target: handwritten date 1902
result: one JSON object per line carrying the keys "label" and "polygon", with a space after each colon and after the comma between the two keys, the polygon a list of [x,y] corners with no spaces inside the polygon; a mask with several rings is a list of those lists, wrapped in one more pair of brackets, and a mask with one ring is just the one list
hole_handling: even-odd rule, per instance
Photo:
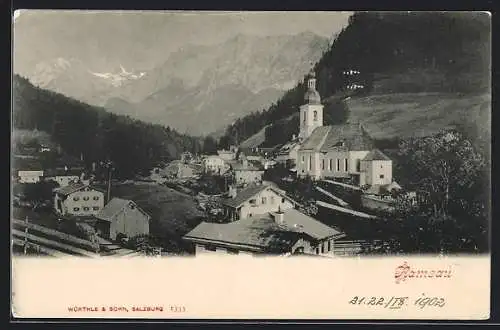
{"label": "handwritten date 1902", "polygon": [[[398,309],[408,306],[409,297],[374,297],[354,296],[349,302],[349,304],[356,305],[381,306],[381,308]],[[445,299],[441,297],[427,297],[424,293],[419,297],[412,303],[420,309],[427,307],[444,307],[445,303]]]}

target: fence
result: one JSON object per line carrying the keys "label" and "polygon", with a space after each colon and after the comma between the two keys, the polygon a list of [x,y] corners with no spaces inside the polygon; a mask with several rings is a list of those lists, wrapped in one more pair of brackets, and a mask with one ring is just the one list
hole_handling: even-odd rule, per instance
{"label": "fence", "polygon": [[12,219],[13,227],[18,227],[12,229],[12,242],[14,245],[32,249],[41,253],[53,256],[64,256],[73,255],[89,257],[98,257],[99,245],[74,236],[51,229],[25,221]]}

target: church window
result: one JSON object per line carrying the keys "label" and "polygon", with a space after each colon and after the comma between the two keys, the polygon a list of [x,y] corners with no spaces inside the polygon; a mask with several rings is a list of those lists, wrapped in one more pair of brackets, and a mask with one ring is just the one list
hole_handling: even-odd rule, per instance
{"label": "church window", "polygon": [[312,168],[312,154],[309,158],[309,165],[308,163],[309,167],[308,165],[310,171]]}
{"label": "church window", "polygon": [[348,171],[348,159],[346,159],[348,158],[344,159],[344,171]]}
{"label": "church window", "polygon": [[318,115],[317,111],[315,111],[313,112],[314,120],[315,121],[319,120],[318,119]]}
{"label": "church window", "polygon": [[307,113],[303,112],[303,121],[305,124],[306,120],[306,114]]}
{"label": "church window", "polygon": [[337,172],[340,171],[340,159],[336,159],[336,170]]}
{"label": "church window", "polygon": [[360,172],[360,159],[357,159],[356,162],[356,171],[359,172]]}
{"label": "church window", "polygon": [[322,162],[322,170],[326,169],[325,168],[325,159],[323,159]]}
{"label": "church window", "polygon": [[383,179],[384,177],[384,175],[382,173],[380,176],[380,179]]}
{"label": "church window", "polygon": [[305,157],[303,155],[302,157],[302,163],[306,162],[305,161]]}
{"label": "church window", "polygon": [[333,165],[333,159],[329,159],[329,165],[328,170],[331,171],[332,171]]}

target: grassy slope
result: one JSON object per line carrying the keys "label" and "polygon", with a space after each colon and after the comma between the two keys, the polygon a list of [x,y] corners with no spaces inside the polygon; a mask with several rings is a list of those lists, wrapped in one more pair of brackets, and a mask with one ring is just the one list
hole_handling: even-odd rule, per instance
{"label": "grassy slope", "polygon": [[142,183],[136,183],[113,186],[111,192],[112,196],[133,200],[151,216],[150,234],[162,238],[169,249],[176,250],[180,247],[185,250],[185,244],[181,242],[181,237],[200,223],[202,214],[197,208],[197,204],[191,197],[164,186]]}
{"label": "grassy slope", "polygon": [[379,139],[396,137],[423,136],[433,134],[441,129],[453,127],[455,122],[479,125],[483,130],[490,127],[490,117],[491,97],[487,94],[462,96],[457,94],[435,93],[395,93],[393,94],[372,95],[367,97],[353,98],[347,101],[351,113],[351,117],[364,123],[367,129],[373,137]]}

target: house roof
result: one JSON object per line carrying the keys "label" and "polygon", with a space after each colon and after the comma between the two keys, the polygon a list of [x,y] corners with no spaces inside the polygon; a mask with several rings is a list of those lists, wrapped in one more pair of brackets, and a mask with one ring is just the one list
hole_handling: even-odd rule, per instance
{"label": "house roof", "polygon": [[252,185],[245,188],[237,192],[236,196],[233,198],[230,197],[223,200],[222,201],[223,204],[229,206],[233,207],[237,207],[252,197],[265,190],[271,187],[271,186],[266,184],[263,184],[259,185]]}
{"label": "house roof", "polygon": [[90,186],[81,182],[73,182],[66,186],[54,189],[54,193],[55,192],[61,195],[66,196],[71,194],[84,188],[88,187],[93,190],[96,190],[102,192],[102,190]]}
{"label": "house roof", "polygon": [[383,153],[383,152],[378,149],[373,149],[362,159],[365,161],[384,160],[392,160],[387,156]]}
{"label": "house roof", "polygon": [[254,249],[261,250],[273,246],[281,248],[289,248],[301,237],[301,233],[291,231],[285,227],[279,225],[272,219],[268,215],[263,217],[247,218],[224,224],[202,222],[190,232],[184,236],[184,239],[191,240],[200,240],[209,241],[213,243],[243,245]]}
{"label": "house roof", "polygon": [[290,141],[292,142],[287,142],[287,143],[280,147],[278,153],[282,155],[285,154],[289,154],[289,152],[293,150],[293,149],[299,145],[299,142],[297,141]]}
{"label": "house roof", "polygon": [[55,189],[54,192],[58,192],[57,193],[65,196],[71,194],[84,188],[88,186],[80,182],[76,182],[74,183],[70,183],[69,185]]}
{"label": "house roof", "polygon": [[309,237],[315,240],[320,240],[331,237],[341,237],[343,234],[332,228],[294,209],[289,209],[284,212],[284,223],[280,224],[276,222],[271,214],[265,214],[259,217],[243,219],[229,223],[221,224],[202,222],[190,232],[184,236],[185,239],[192,240],[205,240],[215,242],[242,245],[266,249],[271,246],[290,247],[301,237]]}
{"label": "house roof", "polygon": [[150,216],[140,208],[137,205],[134,201],[120,198],[114,197],[106,205],[96,216],[98,219],[106,221],[112,222],[117,213],[118,213],[131,203],[141,212],[145,214],[149,218]]}
{"label": "house roof", "polygon": [[295,204],[298,204],[289,197],[285,195],[283,191],[277,188],[272,185],[265,183],[258,185],[251,185],[237,192],[236,196],[233,198],[229,197],[222,200],[222,204],[235,208],[239,206],[254,196],[263,191],[267,189],[271,189],[272,190],[279,195],[290,200]]}
{"label": "house roof", "polygon": [[[345,123],[347,124],[317,127],[309,137],[305,140],[300,149],[302,151],[312,151],[327,152],[336,150],[343,151],[356,151],[369,150],[373,149],[373,141],[360,123]],[[345,145],[341,145],[343,141]]]}

